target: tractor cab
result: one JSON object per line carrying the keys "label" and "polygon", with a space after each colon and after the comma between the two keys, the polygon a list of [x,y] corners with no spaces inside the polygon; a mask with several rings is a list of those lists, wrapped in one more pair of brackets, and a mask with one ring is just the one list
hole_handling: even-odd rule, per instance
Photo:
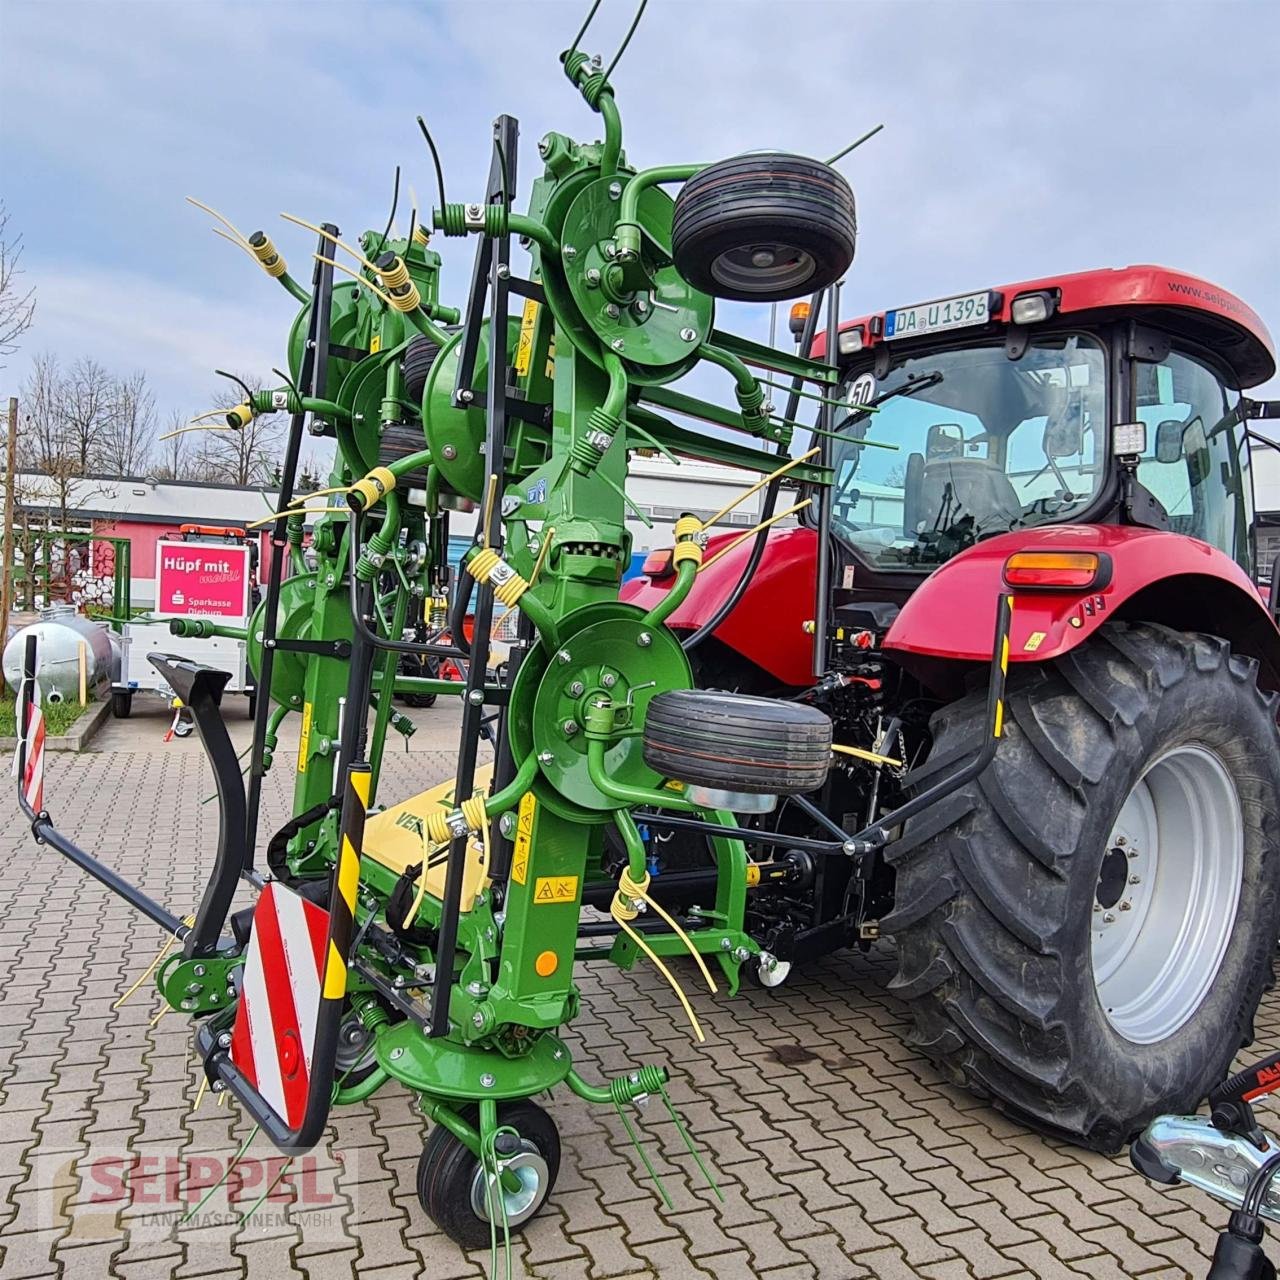
{"label": "tractor cab", "polygon": [[836,542],[860,584],[901,579],[901,586],[991,536],[1064,524],[1137,524],[1188,535],[1219,549],[1250,572],[1253,511],[1243,389],[1269,378],[1275,366],[1269,337],[1259,318],[1243,302],[1202,281],[1157,267],[1130,267],[1029,282],[886,311],[842,325],[838,337],[842,379],[830,461],[836,475],[830,518]]}

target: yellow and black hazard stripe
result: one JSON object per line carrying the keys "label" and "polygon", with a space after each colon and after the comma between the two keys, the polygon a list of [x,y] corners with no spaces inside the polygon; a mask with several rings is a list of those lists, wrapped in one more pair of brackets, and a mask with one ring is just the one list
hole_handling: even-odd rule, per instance
{"label": "yellow and black hazard stripe", "polygon": [[1009,663],[1011,618],[1014,605],[1014,596],[1003,594],[998,599],[997,642],[999,648],[998,675],[997,687],[993,690],[992,727],[992,736],[997,739],[1001,738],[1004,724],[1004,695]]}
{"label": "yellow and black hazard stripe", "polygon": [[354,763],[348,768],[341,813],[339,851],[330,898],[329,935],[323,983],[324,1000],[341,1000],[346,992],[348,954],[354,930],[355,906],[360,869],[360,853],[370,792],[371,770],[367,763]]}

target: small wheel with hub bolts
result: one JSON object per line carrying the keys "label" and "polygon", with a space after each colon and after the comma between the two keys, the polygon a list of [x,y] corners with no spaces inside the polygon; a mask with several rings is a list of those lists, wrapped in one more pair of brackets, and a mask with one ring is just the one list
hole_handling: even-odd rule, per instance
{"label": "small wheel with hub bolts", "polygon": [[751,985],[761,988],[770,989],[780,987],[787,981],[792,970],[792,962],[779,959],[768,952],[761,951],[753,962],[744,967],[743,971]]}
{"label": "small wheel with hub bolts", "polygon": [[[503,1179],[493,1189],[477,1155],[446,1127],[437,1124],[430,1133],[418,1165],[417,1190],[423,1209],[443,1232],[465,1249],[489,1246],[494,1229],[502,1237],[504,1216],[508,1231],[515,1231],[540,1211],[555,1184],[560,1164],[560,1140],[555,1124],[541,1107],[527,1099],[498,1105],[498,1126],[516,1134],[499,1133],[496,1143]],[[469,1124],[477,1124],[478,1108],[469,1105],[458,1113]]]}

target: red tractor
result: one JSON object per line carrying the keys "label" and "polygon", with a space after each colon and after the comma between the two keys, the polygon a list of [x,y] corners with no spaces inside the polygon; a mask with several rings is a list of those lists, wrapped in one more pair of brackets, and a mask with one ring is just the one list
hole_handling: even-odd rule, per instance
{"label": "red tractor", "polygon": [[[1158,1113],[1193,1109],[1249,1039],[1280,931],[1280,631],[1254,584],[1254,516],[1248,422],[1277,408],[1241,394],[1275,373],[1274,349],[1261,319],[1237,297],[1192,276],[1145,265],[1031,281],[871,315],[839,326],[840,390],[821,445],[836,482],[814,500],[801,527],[763,534],[711,564],[669,623],[684,633],[702,686],[810,702],[831,716],[846,753],[822,791],[742,821],[772,836],[794,834],[798,848],[775,855],[787,872],[752,897],[751,931],[766,949],[757,976],[776,985],[795,962],[885,935],[897,945],[895,993],[913,1008],[916,1040],[951,1076],[1038,1126],[1099,1149],[1115,1149]],[[1001,742],[978,778],[886,832],[882,849],[851,848],[846,861],[807,857],[804,837],[865,828],[946,778],[989,737],[987,686],[995,602],[1013,596]],[[651,607],[672,582],[668,554],[655,552],[623,597]],[[708,855],[675,837],[654,846],[656,861],[686,867]]]}

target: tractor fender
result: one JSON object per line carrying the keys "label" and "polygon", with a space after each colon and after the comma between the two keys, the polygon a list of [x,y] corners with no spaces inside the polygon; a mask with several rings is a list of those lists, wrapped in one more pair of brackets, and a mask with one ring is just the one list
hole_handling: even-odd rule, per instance
{"label": "tractor fender", "polygon": [[[801,526],[769,532],[763,556],[742,599],[715,631],[716,638],[784,684],[804,688],[812,683],[813,639],[803,628],[814,612],[817,539],[814,529]],[[683,604],[666,621],[678,633],[690,633],[709,620],[735,587],[749,559],[754,539],[749,539],[701,570]],[[624,583],[620,599],[648,610],[661,601],[675,580],[673,573],[661,577],[641,576]],[[708,561],[737,534],[716,534],[709,539],[705,554]]]}
{"label": "tractor fender", "polygon": [[938,664],[990,661],[997,595],[1010,591],[1002,575],[1007,557],[1018,551],[1095,551],[1106,556],[1100,582],[1088,591],[1016,589],[1008,658],[1012,664],[1049,661],[1081,645],[1102,625],[1112,619],[1160,623],[1182,631],[1209,633],[1226,639],[1236,651],[1259,661],[1259,685],[1280,690],[1280,633],[1253,581],[1231,558],[1217,548],[1186,535],[1137,527],[1104,525],[1064,525],[1040,530],[1021,530],[982,541],[943,564],[913,592],[887,633],[883,647],[929,685],[950,685],[956,677]]}

